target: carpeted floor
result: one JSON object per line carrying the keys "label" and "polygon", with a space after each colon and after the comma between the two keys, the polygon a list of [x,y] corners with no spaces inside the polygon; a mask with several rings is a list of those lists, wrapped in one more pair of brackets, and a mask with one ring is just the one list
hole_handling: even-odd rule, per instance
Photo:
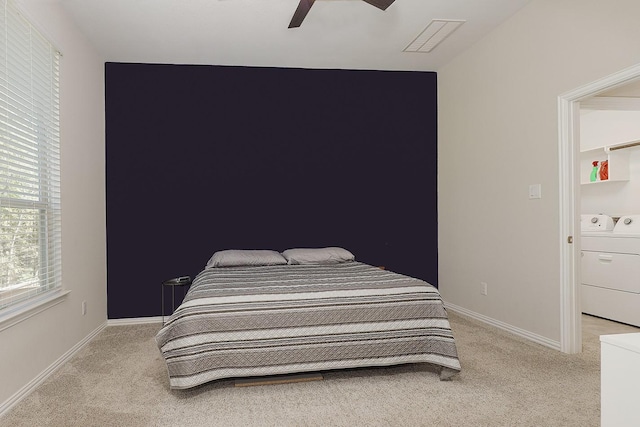
{"label": "carpeted floor", "polygon": [[[602,319],[587,318],[584,337],[584,352],[579,355],[567,355],[518,338],[451,313],[451,320],[463,371],[451,381],[441,382],[433,369],[424,365],[416,365],[328,372],[323,381],[267,386],[235,388],[232,380],[217,381],[188,391],[170,391],[164,363],[153,339],[160,325],[113,326],[106,329],[32,393],[0,418],[0,427],[39,426],[312,426],[598,426],[600,417],[599,333],[604,333]],[[635,332],[639,330],[622,325],[617,332]]]}

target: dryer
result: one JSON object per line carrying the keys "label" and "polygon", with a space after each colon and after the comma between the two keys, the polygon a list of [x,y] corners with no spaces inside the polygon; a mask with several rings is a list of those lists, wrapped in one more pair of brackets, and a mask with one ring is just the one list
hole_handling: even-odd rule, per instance
{"label": "dryer", "polygon": [[582,312],[632,325],[640,326],[640,215],[629,215],[620,217],[612,230],[594,231],[582,231],[581,288]]}

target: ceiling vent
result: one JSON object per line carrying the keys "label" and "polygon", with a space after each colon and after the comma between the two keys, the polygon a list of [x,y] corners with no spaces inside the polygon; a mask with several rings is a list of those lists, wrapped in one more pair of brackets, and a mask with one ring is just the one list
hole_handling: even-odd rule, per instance
{"label": "ceiling vent", "polygon": [[427,26],[404,50],[404,52],[421,52],[426,53],[430,52],[442,42],[446,38],[450,35],[466,21],[464,20],[455,20],[433,19]]}

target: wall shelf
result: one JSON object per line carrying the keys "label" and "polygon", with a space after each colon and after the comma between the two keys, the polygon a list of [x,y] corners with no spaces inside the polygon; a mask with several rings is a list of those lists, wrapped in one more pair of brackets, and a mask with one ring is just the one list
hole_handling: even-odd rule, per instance
{"label": "wall shelf", "polygon": [[[623,143],[615,144],[591,149],[580,152],[580,180],[582,185],[586,185],[601,184],[609,182],[622,182],[629,181],[630,177],[629,168],[629,156],[630,152],[627,148],[640,146],[640,141],[631,141]],[[608,160],[608,170],[609,180],[600,180],[599,175],[597,180],[593,182],[590,181],[590,176],[592,169],[592,161],[603,162],[601,161]]]}

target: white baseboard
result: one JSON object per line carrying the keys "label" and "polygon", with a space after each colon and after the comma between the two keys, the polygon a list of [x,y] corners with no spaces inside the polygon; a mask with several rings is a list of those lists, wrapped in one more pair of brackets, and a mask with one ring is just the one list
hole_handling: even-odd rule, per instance
{"label": "white baseboard", "polygon": [[[120,326],[133,325],[148,324],[155,323],[162,324],[162,316],[156,316],[154,317],[128,318],[116,319],[109,319],[107,323],[108,326]],[[165,319],[169,318],[165,315]]]}
{"label": "white baseboard", "polygon": [[24,386],[8,399],[0,404],[0,416],[1,416],[12,407],[32,392],[61,366],[69,360],[107,326],[106,321],[75,345],[28,383]]}
{"label": "white baseboard", "polygon": [[561,345],[559,341],[555,341],[548,338],[514,326],[483,315],[453,304],[445,302],[446,309],[497,328],[542,345],[556,350],[561,351]]}

